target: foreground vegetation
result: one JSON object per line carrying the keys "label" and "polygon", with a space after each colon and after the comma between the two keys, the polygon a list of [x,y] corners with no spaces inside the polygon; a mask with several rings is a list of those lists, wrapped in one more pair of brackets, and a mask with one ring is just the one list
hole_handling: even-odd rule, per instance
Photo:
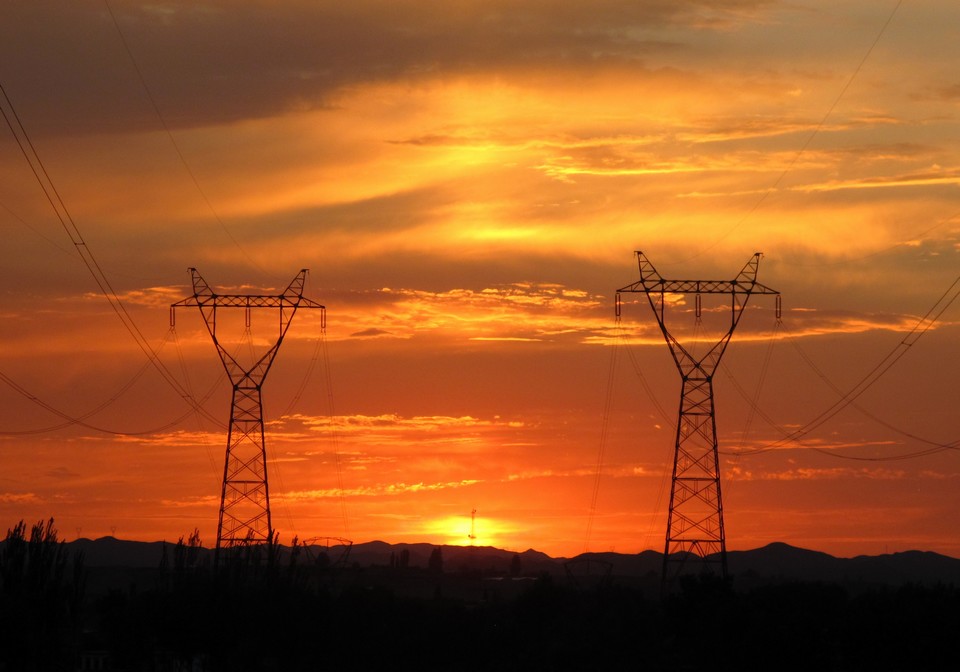
{"label": "foreground vegetation", "polygon": [[74,670],[93,656],[107,670],[306,670],[391,668],[486,670],[700,669],[783,670],[933,670],[954,659],[953,638],[960,625],[960,592],[955,586],[874,588],[855,592],[835,584],[779,582],[740,592],[712,578],[688,578],[667,599],[611,580],[585,589],[548,576],[516,578],[517,594],[480,590],[465,599],[456,587],[488,581],[494,577],[443,572],[442,567],[339,568],[319,565],[295,552],[282,559],[268,548],[248,549],[225,560],[218,571],[198,560],[199,536],[182,539],[146,581],[85,595],[82,558],[69,558],[50,521],[27,532],[23,524],[9,532],[0,556],[0,670]]}

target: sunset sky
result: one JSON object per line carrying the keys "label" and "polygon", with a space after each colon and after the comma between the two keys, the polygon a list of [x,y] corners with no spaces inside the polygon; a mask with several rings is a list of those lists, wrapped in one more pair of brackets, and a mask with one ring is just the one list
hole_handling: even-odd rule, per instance
{"label": "sunset sky", "polygon": [[[0,105],[0,255],[0,529],[53,516],[62,535],[174,541],[197,527],[206,546],[214,545],[231,392],[198,310],[179,309],[171,330],[168,305],[191,294],[189,266],[222,292],[279,293],[302,268],[310,268],[305,295],[327,306],[326,335],[315,311],[298,312],[264,388],[273,521],[282,542],[313,537],[466,544],[474,508],[476,544],[569,557],[585,551],[663,550],[680,378],[643,295],[626,295],[620,324],[614,319],[614,292],[639,279],[634,250],[642,250],[667,279],[732,279],[755,252],[763,252],[758,280],[783,294],[781,325],[771,296],[753,297],[715,380],[728,549],[749,549],[777,541],[845,556],[919,549],[960,556],[960,426],[957,403],[960,243],[960,4],[952,0],[512,0],[431,2],[292,0],[34,0],[0,3]],[[262,310],[246,334],[242,319],[220,326],[235,352],[249,356],[275,337],[276,315]],[[709,338],[724,307],[707,301],[703,327],[695,325],[692,297],[672,297],[667,320],[685,339]],[[17,142],[28,138],[70,217],[63,225]],[[205,412],[197,412],[151,364],[128,327],[131,323]],[[124,326],[83,259],[94,260],[133,320]],[[12,132],[14,111],[28,136]]]}

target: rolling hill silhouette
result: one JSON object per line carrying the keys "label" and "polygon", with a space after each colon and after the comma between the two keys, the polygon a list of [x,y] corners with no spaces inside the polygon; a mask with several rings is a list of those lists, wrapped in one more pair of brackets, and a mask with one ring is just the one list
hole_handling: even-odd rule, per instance
{"label": "rolling hill silhouette", "polygon": [[[346,565],[353,567],[388,567],[406,552],[405,566],[412,568],[427,568],[434,549],[441,548],[444,573],[477,572],[494,575],[511,573],[511,564],[518,562],[521,573],[526,576],[570,574],[571,568],[592,566],[612,577],[648,577],[661,572],[663,555],[655,551],[627,554],[611,552],[585,553],[569,558],[554,558],[532,549],[519,552],[483,546],[458,546],[372,541],[345,547],[316,548],[301,562],[308,561],[321,551],[334,561],[346,556]],[[760,580],[787,580],[898,585],[907,583],[960,585],[960,560],[929,551],[910,551],[874,556],[842,558],[777,542],[757,549],[728,552],[728,568],[736,583]],[[172,555],[175,543],[126,541],[107,536],[95,540],[80,539],[67,543],[69,550],[83,552],[86,566],[90,568],[157,568],[165,552]],[[212,562],[212,549],[200,548],[199,558]],[[280,554],[287,557],[291,548],[281,545]]]}

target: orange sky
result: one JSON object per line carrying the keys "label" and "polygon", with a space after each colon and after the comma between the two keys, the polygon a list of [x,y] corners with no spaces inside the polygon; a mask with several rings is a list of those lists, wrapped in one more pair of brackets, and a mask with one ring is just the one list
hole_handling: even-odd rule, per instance
{"label": "orange sky", "polygon": [[[466,543],[474,508],[476,543],[569,556],[588,550],[662,550],[680,380],[647,304],[627,302],[619,328],[614,319],[613,292],[639,279],[633,251],[641,248],[666,278],[731,279],[756,250],[764,253],[758,279],[784,295],[783,323],[777,328],[771,297],[754,297],[716,378],[716,399],[728,549],[745,549],[779,540],[844,556],[920,549],[960,556],[960,462],[954,374],[960,318],[954,297],[960,235],[960,84],[957,3],[797,0],[420,2],[39,0],[0,7],[0,81],[84,241],[151,347],[210,415],[197,415],[156,372],[98,289],[5,124],[0,135],[0,226],[4,235],[0,349],[0,526],[54,516],[64,536],[173,540],[197,527],[206,545],[214,543],[230,392],[199,314],[181,308],[170,332],[167,306],[189,294],[190,265],[223,292],[279,292],[302,267],[310,268],[306,294],[329,309],[325,338],[315,314],[298,313],[264,389],[274,526],[282,538],[332,536],[364,541]],[[850,406],[821,424],[816,419],[893,353],[903,356]],[[244,352],[274,338],[273,322],[255,320],[248,343],[238,322],[233,346]],[[690,301],[676,301],[668,313],[679,334],[695,334]],[[915,343],[910,331],[933,306],[939,318]],[[70,425],[43,405],[86,424]],[[781,441],[799,428],[801,442]]]}

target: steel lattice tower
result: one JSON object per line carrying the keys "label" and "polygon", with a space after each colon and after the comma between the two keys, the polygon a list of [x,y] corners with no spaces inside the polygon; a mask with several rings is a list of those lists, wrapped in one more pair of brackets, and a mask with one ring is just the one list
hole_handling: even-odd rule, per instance
{"label": "steel lattice tower", "polygon": [[[681,393],[663,564],[663,582],[666,587],[679,575],[686,560],[692,556],[699,557],[706,567],[719,563],[721,576],[727,579],[727,564],[714,403],[713,375],[752,294],[770,294],[776,296],[776,315],[781,318],[780,293],[757,282],[756,277],[761,254],[757,252],[733,280],[664,280],[643,253],[637,251],[640,281],[616,290],[616,316],[619,321],[621,312],[620,295],[625,292],[645,293],[682,379]],[[718,294],[731,296],[729,329],[702,355],[695,355],[671,334],[665,323],[665,298],[666,294],[695,294],[695,312],[698,322],[701,317],[701,294]]]}
{"label": "steel lattice tower", "polygon": [[[194,292],[192,296],[171,305],[171,325],[174,321],[176,307],[196,305],[199,309],[233,387],[231,413],[226,451],[215,555],[215,562],[219,561],[220,549],[243,545],[269,543],[274,540],[270,509],[262,399],[262,387],[296,311],[301,308],[321,309],[321,329],[325,329],[325,307],[302,296],[307,269],[302,270],[280,295],[216,294],[194,268],[190,268]],[[279,335],[274,344],[251,366],[244,366],[224,348],[217,336],[217,309],[244,309],[246,326],[250,326],[252,308],[279,308]]]}

